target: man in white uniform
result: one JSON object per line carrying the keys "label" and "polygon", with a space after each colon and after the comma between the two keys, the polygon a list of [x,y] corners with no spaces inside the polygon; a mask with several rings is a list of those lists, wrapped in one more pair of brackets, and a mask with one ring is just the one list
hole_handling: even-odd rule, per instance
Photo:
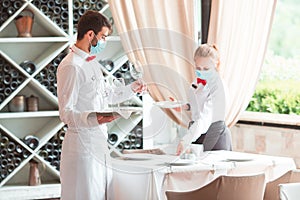
{"label": "man in white uniform", "polygon": [[77,42],[71,48],[70,53],[63,59],[58,68],[57,75],[57,87],[60,119],[69,127],[65,137],[62,148],[60,172],[61,176],[61,184],[62,188],[61,195],[61,200],[93,200],[110,199],[107,195],[107,189],[112,177],[111,169],[106,168],[107,161],[109,160],[107,141],[107,128],[106,123],[110,122],[119,117],[115,116],[103,116],[98,112],[108,107],[108,103],[118,103],[130,98],[137,92],[142,92],[146,87],[137,81],[130,85],[124,86],[115,90],[108,90],[103,75],[100,65],[93,54],[99,53],[105,46],[106,42],[106,38],[111,31],[111,26],[107,18],[98,12],[94,11],[87,11],[81,18],[78,24]]}

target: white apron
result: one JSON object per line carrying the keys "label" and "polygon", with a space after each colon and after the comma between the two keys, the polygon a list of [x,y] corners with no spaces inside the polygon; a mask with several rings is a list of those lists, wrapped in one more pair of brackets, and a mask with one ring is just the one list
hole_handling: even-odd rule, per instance
{"label": "white apron", "polygon": [[[106,191],[110,184],[112,179],[112,171],[110,167],[106,168],[105,166],[109,164],[109,158],[106,138],[100,128],[76,130],[71,128],[69,128],[64,138],[61,159],[61,165],[60,172],[62,187],[61,200],[100,200],[105,199],[105,194],[108,194],[112,192]],[[111,199],[108,195],[106,199]]]}

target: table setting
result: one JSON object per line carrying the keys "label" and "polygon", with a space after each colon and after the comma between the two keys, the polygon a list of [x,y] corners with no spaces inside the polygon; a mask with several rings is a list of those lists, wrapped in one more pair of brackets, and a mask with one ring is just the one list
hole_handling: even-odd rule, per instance
{"label": "table setting", "polygon": [[[268,182],[280,176],[289,170],[297,168],[292,158],[272,156],[230,151],[212,151],[202,152],[198,155],[191,156],[191,151],[179,156],[168,154],[163,154],[161,149],[149,149],[147,150],[130,150],[121,156],[126,159],[118,158],[114,158],[112,164],[114,171],[114,187],[117,191],[115,199],[125,200],[130,199],[166,199],[165,191],[169,190],[182,191],[186,191],[196,189],[202,187],[221,175],[236,175],[236,176],[253,174],[262,172],[266,174],[266,181]],[[130,188],[124,183],[130,179]],[[134,187],[139,188],[138,192]],[[132,190],[132,195],[129,194]]]}

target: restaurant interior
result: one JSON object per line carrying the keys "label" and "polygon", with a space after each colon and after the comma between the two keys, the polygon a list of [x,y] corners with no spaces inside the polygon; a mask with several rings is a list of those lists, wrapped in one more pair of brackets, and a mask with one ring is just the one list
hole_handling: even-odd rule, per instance
{"label": "restaurant interior", "polygon": [[[300,195],[300,115],[262,112],[251,112],[247,109],[260,79],[263,64],[267,57],[267,51],[277,10],[283,0],[117,0],[0,0],[0,166],[0,200],[15,200],[36,199],[61,200],[61,157],[64,140],[68,132],[68,126],[60,118],[59,102],[57,88],[57,68],[77,40],[77,23],[87,10],[97,11],[105,16],[112,26],[112,31],[106,38],[106,47],[102,52],[95,54],[96,60],[111,91],[138,82],[145,85],[144,91],[136,93],[129,99],[119,103],[109,104],[107,110],[99,112],[113,116],[118,116],[116,120],[107,123],[107,135],[108,159],[93,153],[89,154],[95,161],[105,166],[104,176],[105,188],[102,199],[121,200],[262,200],[297,200]],[[202,75],[197,76],[197,57],[196,50],[202,45],[218,53],[216,72],[224,90],[220,93],[220,85],[209,87],[217,82],[211,82]],[[210,147],[207,141],[197,142],[199,137],[215,131],[210,128],[215,121],[211,120],[211,113],[224,118],[222,127],[228,131],[230,143],[228,148],[216,148],[217,142]],[[202,99],[195,103],[193,94],[198,99],[196,91],[205,92],[207,100]],[[83,144],[85,150],[91,148]],[[107,178],[111,170],[112,178]],[[299,100],[295,107],[300,108]],[[86,141],[80,135],[79,140]],[[220,133],[218,140],[224,136]]]}

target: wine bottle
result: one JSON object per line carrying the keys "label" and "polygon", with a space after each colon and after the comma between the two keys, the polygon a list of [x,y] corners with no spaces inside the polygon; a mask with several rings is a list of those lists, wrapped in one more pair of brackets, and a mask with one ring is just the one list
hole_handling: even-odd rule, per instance
{"label": "wine bottle", "polygon": [[41,150],[39,154],[42,158],[46,159],[48,157],[49,153],[45,150]]}
{"label": "wine bottle", "polygon": [[136,137],[135,133],[130,133],[130,135],[128,137],[131,142],[135,142],[136,138]]}
{"label": "wine bottle", "polygon": [[116,149],[120,151],[123,151],[124,147],[124,145],[121,141],[121,143],[119,143]]}
{"label": "wine bottle", "polygon": [[108,135],[110,136],[108,137],[110,144],[115,144],[118,140],[118,135],[116,133],[112,133]]}
{"label": "wine bottle", "polygon": [[140,126],[136,126],[135,131],[136,136],[139,138],[141,138],[143,133],[143,131],[141,127]]}
{"label": "wine bottle", "polygon": [[135,142],[135,146],[138,148],[141,148],[142,146],[142,139],[141,138],[137,138]]}
{"label": "wine bottle", "polygon": [[24,140],[24,143],[32,149],[33,149],[37,148],[39,144],[39,140],[36,136],[30,135],[26,136],[25,135],[23,142]]}
{"label": "wine bottle", "polygon": [[126,139],[124,139],[123,142],[124,145],[124,149],[129,149],[131,144],[130,140]]}
{"label": "wine bottle", "polygon": [[54,145],[52,143],[48,142],[45,146],[45,150],[49,153],[51,153],[54,149]]}
{"label": "wine bottle", "polygon": [[0,146],[2,147],[6,147],[7,146],[9,142],[9,138],[8,137],[3,135],[4,136],[1,136]]}
{"label": "wine bottle", "polygon": [[15,152],[19,155],[21,155],[23,152],[23,147],[19,144],[17,144],[15,148]]}
{"label": "wine bottle", "polygon": [[16,157],[16,155],[13,160],[14,166],[17,167],[21,164],[22,160],[20,157]]}
{"label": "wine bottle", "polygon": [[3,158],[5,158],[6,157],[8,153],[7,149],[3,147],[4,148],[1,147],[0,153],[0,157]]}
{"label": "wine bottle", "polygon": [[15,151],[16,145],[14,142],[10,141],[7,145],[7,148],[8,152],[12,152]]}

